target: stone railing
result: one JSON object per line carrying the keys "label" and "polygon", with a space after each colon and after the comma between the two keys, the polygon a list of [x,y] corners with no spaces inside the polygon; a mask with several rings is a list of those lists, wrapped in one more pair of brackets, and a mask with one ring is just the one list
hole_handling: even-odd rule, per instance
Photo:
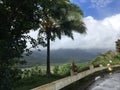
{"label": "stone railing", "polygon": [[[106,69],[108,67],[99,67],[95,68],[92,66],[90,66],[90,69],[82,72],[75,75],[64,78],[50,83],[37,87],[32,89],[33,90],[59,90],[73,83],[74,82],[75,82],[93,73],[98,71]],[[114,66],[111,67],[116,67],[120,66],[120,65],[116,65]]]}

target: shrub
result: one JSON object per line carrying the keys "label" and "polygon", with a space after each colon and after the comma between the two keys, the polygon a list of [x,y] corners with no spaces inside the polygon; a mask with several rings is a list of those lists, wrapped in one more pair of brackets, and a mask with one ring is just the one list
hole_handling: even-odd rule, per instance
{"label": "shrub", "polygon": [[55,65],[53,69],[53,73],[54,75],[58,75],[59,70],[59,66],[57,65]]}
{"label": "shrub", "polygon": [[70,75],[70,71],[71,65],[69,64],[66,64],[59,66],[59,69],[58,74],[61,76],[66,76]]}

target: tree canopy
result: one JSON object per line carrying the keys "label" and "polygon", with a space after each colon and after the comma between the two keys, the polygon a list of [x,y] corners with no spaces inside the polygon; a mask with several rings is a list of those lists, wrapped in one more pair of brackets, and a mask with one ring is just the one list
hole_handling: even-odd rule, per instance
{"label": "tree canopy", "polygon": [[30,36],[26,35],[31,30],[35,30],[40,27],[39,26],[40,21],[39,20],[40,15],[37,13],[40,11],[38,6],[38,2],[39,4],[40,0],[21,0],[23,1],[17,0],[0,0],[0,90],[11,90],[13,86],[14,80],[18,77],[16,77],[18,72],[16,68],[15,67],[16,64],[20,62],[19,59],[20,58],[22,57],[22,54],[25,50],[27,46],[26,43],[27,43],[27,39],[30,39],[31,43],[33,43],[33,47],[35,45],[34,41]]}
{"label": "tree canopy", "polygon": [[[46,1],[42,1],[41,5],[40,5],[42,13],[42,15],[40,19],[41,19],[41,23],[40,27],[41,27],[39,31],[40,31],[40,33],[39,34],[41,34],[41,32],[47,33],[45,32],[50,31],[50,37],[52,41],[53,39],[54,41],[55,37],[61,38],[61,35],[66,35],[72,38],[73,38],[72,31],[72,30],[76,31],[80,33],[84,33],[86,29],[82,19],[83,14],[80,8],[73,4],[71,4],[69,0],[44,0]],[[40,36],[41,36],[41,35],[38,35]]]}

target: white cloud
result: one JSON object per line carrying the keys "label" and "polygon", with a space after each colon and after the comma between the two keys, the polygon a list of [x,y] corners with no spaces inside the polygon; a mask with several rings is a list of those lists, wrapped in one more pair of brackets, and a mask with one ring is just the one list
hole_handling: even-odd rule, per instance
{"label": "white cloud", "polygon": [[61,40],[56,39],[56,41],[55,42],[51,42],[51,47],[52,49],[67,48],[72,48],[89,49],[93,48],[104,49],[113,49],[111,50],[115,49],[115,41],[119,38],[120,32],[120,23],[119,25],[120,18],[120,14],[116,15],[106,18],[103,20],[97,20],[90,16],[89,16],[85,18],[84,17],[84,21],[86,24],[87,29],[88,27],[87,34],[85,35],[81,35],[77,33],[74,32],[74,40],[70,40],[72,39],[65,37],[67,36],[63,36]]}
{"label": "white cloud", "polygon": [[112,3],[113,0],[91,0],[92,6],[93,8],[96,7],[98,8],[105,7],[109,4]]}
{"label": "white cloud", "polygon": [[[110,49],[114,50],[115,48],[115,42],[119,37],[120,39],[120,14],[118,14],[110,17],[108,17],[102,20],[97,20],[95,19],[91,16],[85,17],[84,20],[85,23],[88,30],[87,29],[87,34],[85,35],[81,35],[77,33],[74,32],[74,40],[71,40],[73,39],[66,37],[68,36],[62,36],[62,39],[61,40],[57,39],[56,38],[55,42],[51,42],[51,49],[69,48],[75,49],[73,48],[88,49],[96,48],[101,49]],[[33,37],[36,37],[37,36],[37,32],[32,32],[29,34]]]}

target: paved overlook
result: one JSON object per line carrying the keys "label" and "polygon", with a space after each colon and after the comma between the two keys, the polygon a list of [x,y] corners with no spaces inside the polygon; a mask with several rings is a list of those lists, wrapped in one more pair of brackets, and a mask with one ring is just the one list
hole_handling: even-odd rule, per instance
{"label": "paved overlook", "polygon": [[112,74],[106,75],[105,77],[97,79],[87,90],[120,90],[120,73],[114,73]]}

